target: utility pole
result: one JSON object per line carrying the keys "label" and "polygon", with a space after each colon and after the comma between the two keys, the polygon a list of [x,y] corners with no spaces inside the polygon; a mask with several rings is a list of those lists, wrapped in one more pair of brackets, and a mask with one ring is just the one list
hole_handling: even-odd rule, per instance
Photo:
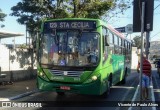
{"label": "utility pole", "polygon": [[133,32],[141,32],[141,47],[140,64],[140,101],[143,101],[141,100],[142,98],[142,75],[143,63],[142,65],[143,57],[143,45],[144,47],[143,41],[144,43],[143,38],[143,33],[146,32],[146,54],[148,59],[149,49],[149,32],[153,30],[153,12],[154,4],[154,0],[134,0],[133,15]]}
{"label": "utility pole", "polygon": [[144,24],[145,10],[145,2],[142,2],[142,9],[141,22],[141,48],[140,61],[140,101],[142,101],[142,73],[143,63],[142,65],[143,57],[143,51],[144,47],[143,49],[144,44],[143,46],[144,42],[143,36],[144,30]]}
{"label": "utility pole", "polygon": [[145,50],[146,58],[148,59],[149,52],[150,42],[149,43],[150,35],[150,31],[147,31],[146,33],[146,37]]}

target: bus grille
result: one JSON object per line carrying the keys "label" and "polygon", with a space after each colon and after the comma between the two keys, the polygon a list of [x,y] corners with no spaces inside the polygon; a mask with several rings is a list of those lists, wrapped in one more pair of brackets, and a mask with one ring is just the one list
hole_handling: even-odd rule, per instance
{"label": "bus grille", "polygon": [[61,76],[74,77],[80,77],[80,75],[84,72],[80,71],[68,71],[54,70],[49,70],[51,71],[53,75],[57,76]]}

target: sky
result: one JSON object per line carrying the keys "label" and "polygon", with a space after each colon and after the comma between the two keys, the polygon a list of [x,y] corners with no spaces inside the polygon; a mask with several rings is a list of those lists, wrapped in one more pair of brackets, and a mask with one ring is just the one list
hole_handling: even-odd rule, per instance
{"label": "sky", "polygon": [[[159,40],[160,42],[160,0],[154,0],[154,7],[153,22],[153,31],[150,32],[150,41],[155,41]],[[124,15],[120,15],[120,18],[114,22],[110,24],[113,25],[115,27],[123,27],[127,25],[128,24],[133,24],[133,7],[130,8],[130,9],[126,11]],[[130,40],[130,35],[132,40],[136,35],[141,36],[141,35],[140,31],[139,33],[135,32],[137,33],[132,33],[132,34],[127,36]]]}
{"label": "sky", "polygon": [[[5,26],[4,28],[0,28],[0,30],[4,30],[6,31],[20,33],[24,34],[24,36],[15,37],[15,43],[17,44],[21,44],[26,43],[25,34],[25,26],[20,24],[16,21],[17,18],[13,16],[8,15],[13,11],[11,11],[11,7],[15,6],[19,1],[22,1],[20,0],[0,0],[0,9],[1,9],[3,13],[7,14],[7,17],[5,17],[5,21],[4,22],[0,22],[0,24],[4,24]],[[9,44],[13,44],[13,42],[14,38],[8,38],[6,39],[1,39],[1,44],[6,44],[4,43]]]}
{"label": "sky", "polygon": [[[17,44],[21,44],[26,43],[25,28],[25,26],[20,24],[16,21],[17,18],[9,15],[12,11],[11,12],[11,7],[15,6],[17,3],[21,1],[22,0],[0,0],[0,9],[2,9],[2,13],[3,11],[6,15],[7,13],[7,17],[6,17],[4,22],[0,22],[0,24],[4,24],[5,26],[4,28],[0,28],[1,30],[5,30],[11,32],[23,33],[24,35],[25,36],[15,37],[15,43]],[[160,5],[160,0],[155,0],[154,3],[154,8],[157,8],[154,10],[153,23],[153,30],[150,34],[150,40],[153,41],[160,40]],[[120,17],[115,20],[110,20],[109,23],[115,27],[122,27],[127,25],[128,24],[133,24],[133,8],[131,7],[130,9],[126,11],[124,15],[120,15]],[[8,44],[13,44],[13,42],[14,38],[9,38],[7,39],[3,39],[1,40],[1,44],[10,43]],[[128,36],[128,37],[132,39],[136,36],[134,35],[141,35],[141,33],[134,33]]]}

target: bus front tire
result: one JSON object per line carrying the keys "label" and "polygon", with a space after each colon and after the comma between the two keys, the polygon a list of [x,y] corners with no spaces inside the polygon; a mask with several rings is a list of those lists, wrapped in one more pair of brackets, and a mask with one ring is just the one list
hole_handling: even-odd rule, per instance
{"label": "bus front tire", "polygon": [[127,83],[126,82],[126,75],[125,75],[121,82],[123,84]]}
{"label": "bus front tire", "polygon": [[103,98],[107,98],[110,92],[111,82],[112,81],[107,81],[107,87],[108,85],[107,89],[108,90],[104,92],[101,96]]}
{"label": "bus front tire", "polygon": [[125,84],[126,82],[127,71],[127,67],[125,70],[125,74],[121,82],[121,84]]}

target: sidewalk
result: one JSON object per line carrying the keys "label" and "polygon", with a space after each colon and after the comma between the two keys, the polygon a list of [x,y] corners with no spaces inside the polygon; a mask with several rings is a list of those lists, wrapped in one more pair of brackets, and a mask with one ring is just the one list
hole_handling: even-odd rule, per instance
{"label": "sidewalk", "polygon": [[152,81],[149,89],[149,100],[145,100],[141,101],[140,98],[140,85],[138,85],[135,93],[132,99],[132,103],[135,103],[137,105],[134,107],[129,107],[129,109],[127,110],[156,110],[156,106],[151,106],[150,107],[151,103],[156,104],[155,101],[155,99],[153,91],[153,86]]}
{"label": "sidewalk", "polygon": [[32,93],[36,91],[37,90],[36,83],[36,79],[32,79],[32,80],[21,81],[17,82],[13,82],[13,84],[11,85],[0,85],[0,101],[6,101],[4,100],[8,101],[6,100],[12,100],[18,98],[15,96],[23,96],[23,95]]}

